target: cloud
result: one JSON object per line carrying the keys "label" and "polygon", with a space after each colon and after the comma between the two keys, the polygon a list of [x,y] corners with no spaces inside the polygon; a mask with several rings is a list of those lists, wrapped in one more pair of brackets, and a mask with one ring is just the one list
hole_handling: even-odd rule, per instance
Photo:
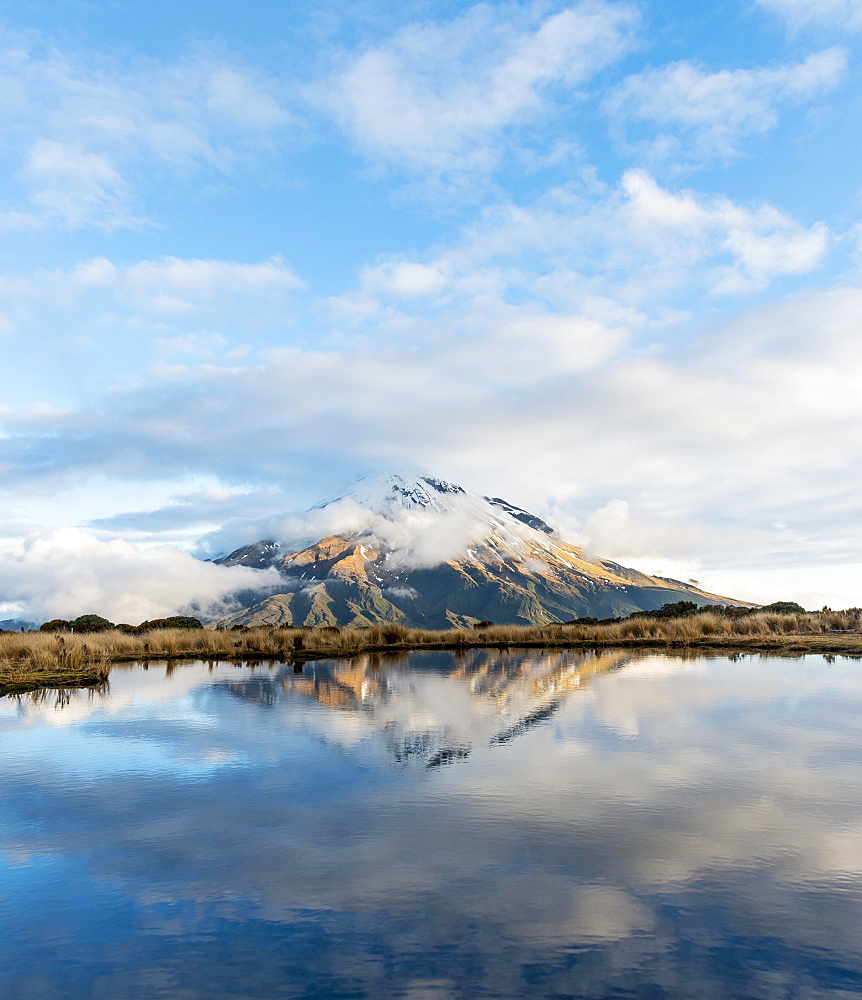
{"label": "cloud", "polygon": [[[0,464],[10,491],[25,508],[33,488],[58,491],[95,475],[128,483],[202,473],[251,491],[325,489],[371,468],[402,468],[406,462],[534,509],[557,497],[584,524],[612,498],[630,504],[629,550],[648,557],[647,528],[664,523],[705,525],[703,535],[682,531],[669,555],[684,560],[690,552],[750,561],[752,538],[759,558],[781,558],[789,545],[828,561],[856,551],[847,483],[853,481],[856,395],[850,382],[859,291],[851,288],[771,307],[698,332],[683,307],[703,308],[704,296],[751,295],[782,276],[804,274],[820,264],[830,244],[825,225],[806,226],[770,204],[750,204],[660,184],[645,170],[629,170],[614,187],[576,179],[525,204],[501,203],[486,209],[455,238],[426,254],[387,255],[361,269],[357,288],[335,300],[313,302],[301,322],[285,323],[285,310],[302,283],[279,257],[255,263],[168,257],[126,264],[96,257],[71,268],[1,281],[5,307],[22,332],[62,311],[62,335],[87,335],[97,347],[121,329],[179,355],[183,367],[138,370],[136,379],[102,392],[110,356],[98,370],[99,396],[84,402],[37,398],[38,406],[14,407],[7,395]],[[243,323],[264,319],[281,347],[237,353]],[[190,525],[198,514],[174,503],[156,523]],[[836,528],[826,550],[815,527],[827,517]],[[201,516],[236,513],[235,507],[201,504]],[[771,525],[791,519],[793,537]]]}
{"label": "cloud", "polygon": [[246,68],[241,69],[227,65],[216,65],[198,84],[201,90],[201,101],[214,115],[243,129],[258,130],[277,129],[285,124],[288,115],[271,94],[265,89],[266,85]]}
{"label": "cloud", "polygon": [[109,290],[120,300],[141,309],[174,311],[176,300],[192,305],[210,305],[219,295],[247,294],[256,295],[303,288],[304,284],[278,256],[253,264],[214,259],[179,258],[169,256],[125,265],[117,265],[105,258],[93,258],[82,262],[69,269],[41,273],[30,279],[2,282],[10,292],[30,293],[38,299],[48,288],[63,295],[66,302],[73,296],[100,289]]}
{"label": "cloud", "polygon": [[824,225],[816,224],[807,229],[779,210],[767,204],[751,208],[742,207],[723,197],[711,198],[700,197],[691,192],[674,194],[659,187],[645,171],[630,170],[622,178],[622,187],[627,199],[621,214],[627,216],[628,230],[638,233],[638,247],[650,246],[661,259],[688,258],[689,265],[713,258],[728,257],[727,263],[717,263],[706,271],[714,293],[731,294],[764,287],[773,278],[781,275],[806,273],[815,267],[826,253],[829,233]]}
{"label": "cloud", "polygon": [[[709,73],[690,62],[682,61],[657,69],[650,69],[624,80],[605,99],[604,108],[611,118],[618,138],[627,149],[640,152],[650,158],[674,163],[704,161],[716,157],[727,159],[740,154],[740,142],[749,135],[762,133],[777,127],[779,105],[803,102],[828,92],[840,82],[846,71],[847,55],[844,49],[832,48],[811,55],[801,63],[784,65],[774,69],[730,70]],[[660,130],[655,138],[634,139],[639,126]]]}
{"label": "cloud", "polygon": [[[273,509],[288,502],[279,489],[273,488],[256,490],[215,487],[171,495],[167,503],[157,504],[148,509],[129,509],[88,520],[83,526],[98,533],[120,534],[127,539],[139,538],[144,541],[165,540],[178,532],[184,541],[190,531],[196,535],[239,518],[247,519],[271,514]],[[207,555],[220,554],[209,551]]]}
{"label": "cloud", "polygon": [[351,352],[284,350],[264,365],[225,370],[207,367],[164,378],[147,389],[113,395],[110,418],[96,410],[10,414],[0,454],[7,482],[28,490],[38,483],[103,474],[125,480],[203,471],[228,481],[300,486],[325,453],[332,475],[347,478],[369,467],[401,466],[406,458],[446,477],[534,509],[552,495],[585,518],[614,497],[631,505],[637,523],[699,524],[703,531],[678,544],[676,554],[753,568],[805,558],[821,565],[858,560],[861,549],[854,484],[860,477],[862,411],[853,381],[860,364],[857,320],[862,304],[861,290],[845,288],[764,307],[706,332],[680,355],[619,355],[588,371],[538,372],[536,379],[481,384],[455,351],[359,344]]}
{"label": "cloud", "polygon": [[584,543],[591,551],[613,559],[627,559],[638,558],[642,563],[645,557],[654,561],[671,559],[678,554],[688,555],[709,546],[713,541],[708,530],[656,517],[632,518],[630,502],[618,499],[613,499],[589,515],[584,524]]}
{"label": "cloud", "polygon": [[543,379],[568,376],[597,369],[620,353],[626,341],[625,329],[609,327],[599,322],[580,316],[553,315],[537,309],[532,315],[526,311],[470,338],[451,345],[448,351],[450,362],[475,372],[476,383],[533,385]]}
{"label": "cloud", "polygon": [[[265,539],[277,541],[286,552],[300,550],[330,535],[358,536],[368,548],[381,548],[387,551],[386,563],[391,570],[429,568],[463,555],[470,545],[485,540],[488,533],[487,511],[473,497],[450,498],[451,509],[437,512],[396,507],[383,514],[361,506],[348,496],[304,512],[288,512],[256,519],[235,519],[200,539],[196,550],[199,555],[211,558],[226,554],[239,547]],[[520,530],[520,525],[505,525],[501,523],[500,534],[514,544],[528,532]]]}
{"label": "cloud", "polygon": [[276,573],[239,567],[226,568],[203,562],[174,547],[162,546],[142,549],[122,540],[103,541],[80,529],[68,528],[31,534],[24,542],[0,549],[0,589],[7,601],[20,602],[24,616],[47,620],[58,617],[70,619],[92,611],[115,621],[136,624],[143,620],[163,617],[189,609],[205,614],[223,609],[230,595],[238,590],[262,588],[277,581]]}
{"label": "cloud", "polygon": [[[301,283],[279,258],[254,264],[169,258],[122,265],[98,257],[73,268],[2,282],[4,299],[23,330],[41,307],[62,308],[66,334],[83,302],[109,332],[134,323],[182,356],[183,366],[151,372],[91,402],[8,408],[0,459],[9,490],[25,496],[37,484],[53,489],[95,474],[126,482],[202,473],[242,488],[310,492],[309,478],[323,490],[372,468],[402,468],[406,462],[533,507],[561,497],[578,507],[580,523],[613,498],[630,503],[638,524],[671,517],[711,525],[703,548],[718,552],[724,532],[738,541],[745,516],[757,530],[787,519],[792,497],[801,504],[798,545],[817,547],[811,536],[816,496],[836,524],[847,520],[838,509],[850,459],[844,449],[819,446],[818,437],[852,439],[855,392],[847,384],[858,291],[850,288],[741,316],[698,337],[683,314],[667,315],[669,297],[748,294],[782,275],[803,273],[819,264],[829,243],[825,226],[804,227],[779,209],[661,187],[646,171],[628,171],[618,186],[585,196],[577,184],[555,190],[528,206],[502,205],[486,210],[460,237],[425,257],[391,255],[362,270],[356,291],[315,308],[290,346],[232,354],[241,319],[268,317],[281,332],[285,306]],[[793,472],[811,462],[830,465],[813,479]],[[103,326],[90,323],[79,331],[98,338]],[[189,524],[186,509],[174,511],[180,523]]]}
{"label": "cloud", "polygon": [[[815,454],[818,435],[852,425],[856,396],[847,382],[856,352],[854,310],[859,308],[859,290],[847,288],[766,308],[710,331],[681,355],[601,353],[585,365],[574,348],[571,362],[542,357],[572,329],[577,349],[580,323],[592,343],[613,342],[612,330],[561,317],[525,317],[521,309],[486,311],[486,328],[478,327],[480,309],[490,301],[483,293],[474,302],[456,297],[448,308],[469,320],[468,336],[416,320],[406,335],[390,340],[385,323],[376,339],[356,336],[351,343],[325,350],[283,348],[250,365],[190,369],[164,375],[149,388],[118,392],[108,399],[111,419],[94,407],[65,413],[48,410],[7,414],[8,437],[0,443],[10,474],[53,474],[66,469],[107,469],[115,474],[149,476],[155,469],[204,469],[223,476],[276,481],[296,467],[293,456],[331,450],[332,455],[355,453],[363,468],[406,457],[435,470],[445,454],[476,457],[481,469],[505,462],[507,436],[522,461],[540,463],[553,454],[582,454],[612,474],[607,490],[637,468],[648,482],[672,472],[711,467],[717,448],[756,452],[766,432],[784,462],[789,446]],[[698,202],[674,197],[643,215],[644,230],[657,226],[661,213],[693,217],[695,226],[712,217]],[[520,337],[526,353],[533,347],[539,360],[514,363],[508,372],[503,351],[494,357],[496,329],[504,328],[500,346]],[[767,449],[746,474],[757,475],[773,468]],[[675,459],[648,472],[647,457],[674,453]],[[483,351],[475,347],[476,337],[484,337],[489,373],[483,378]],[[344,427],[352,427],[351,443],[344,440]]]}
{"label": "cloud", "polygon": [[[111,352],[100,364],[107,370],[113,357],[126,355],[148,339],[161,356],[173,356],[219,359],[242,347],[244,332],[272,324],[282,325],[304,284],[280,256],[253,263],[212,259],[167,257],[119,265],[104,257],[89,259],[67,268],[10,278],[0,277],[0,290],[8,307],[8,332],[25,334],[28,342],[57,345],[76,335],[84,335],[92,345],[103,343]],[[132,336],[118,343],[118,329]]]}
{"label": "cloud", "polygon": [[[535,425],[538,442],[546,439],[532,415],[541,411],[548,397],[570,385],[572,406],[593,392],[578,378],[592,372],[596,386],[643,350],[647,358],[661,352],[660,343],[689,340],[691,321],[684,308],[703,309],[705,294],[715,301],[755,293],[782,277],[807,273],[822,264],[831,241],[825,225],[805,226],[770,204],[745,205],[692,190],[673,191],[658,184],[647,171],[629,170],[616,187],[586,194],[577,183],[553,190],[529,205],[501,204],[487,209],[449,245],[438,247],[423,259],[390,255],[362,269],[357,289],[329,302],[331,322],[339,334],[331,342],[362,384],[364,413],[375,391],[398,398],[407,424],[419,440],[425,437],[423,421],[444,421],[449,408],[461,409],[463,394],[470,398],[476,421],[488,420],[490,434],[504,423],[494,415],[501,396],[510,393],[504,411],[520,405],[523,425]],[[599,396],[592,403],[599,413],[612,404]],[[378,362],[384,360],[393,373],[387,378]],[[559,418],[548,416],[555,435]],[[599,430],[607,448],[617,447]]]}
{"label": "cloud", "polygon": [[[488,208],[452,242],[421,261],[391,256],[363,269],[358,292],[336,300],[340,318],[361,317],[403,332],[410,324],[397,326],[407,300],[423,297],[423,307],[451,329],[469,327],[472,336],[482,339],[477,327],[492,322],[497,330],[528,315],[530,305],[519,310],[508,303],[518,300],[562,317],[580,314],[611,329],[621,327],[631,329],[663,316],[672,301],[677,311],[688,296],[748,294],[768,286],[775,278],[809,272],[821,263],[829,246],[829,231],[821,222],[807,227],[769,203],[748,205],[690,190],[674,191],[662,186],[644,169],[625,170],[617,186],[586,192],[577,182],[550,190],[530,204],[501,203]],[[402,283],[409,274],[409,296]]]}
{"label": "cloud", "polygon": [[148,174],[161,178],[170,173],[179,183],[194,175],[229,176],[241,167],[252,168],[252,157],[272,150],[272,137],[283,133],[294,122],[277,97],[275,84],[253,69],[200,53],[172,63],[139,60],[126,66],[106,57],[62,51],[41,43],[35,36],[18,37],[6,35],[0,39],[0,90],[4,95],[0,123],[7,137],[7,161],[12,169],[10,189],[20,192],[20,204],[4,213],[6,227],[57,225],[71,229],[90,227],[111,230],[148,224],[142,210]]}
{"label": "cloud", "polygon": [[781,17],[795,30],[818,26],[826,26],[844,28],[853,31],[862,29],[862,3],[858,0],[756,0],[764,7]]}
{"label": "cloud", "polygon": [[[257,264],[238,263],[220,260],[182,259],[172,257],[140,262],[112,272],[112,280],[103,283],[113,285],[119,298],[128,300],[135,307],[147,310],[174,312],[203,307],[210,309],[220,300],[237,295],[257,296],[304,288],[303,283],[286,265],[282,258],[276,256]],[[86,264],[85,268],[108,266],[108,262],[97,261]]]}
{"label": "cloud", "polygon": [[553,100],[551,92],[555,86],[571,91],[630,49],[639,18],[633,5],[595,1],[570,7],[537,20],[529,9],[476,5],[448,22],[409,25],[387,41],[346,60],[346,66],[317,89],[314,95],[371,160],[426,174],[461,174],[492,169],[503,152],[500,137],[506,130],[526,124],[534,125]]}
{"label": "cloud", "polygon": [[371,291],[395,296],[406,299],[422,298],[442,291],[447,283],[447,276],[438,263],[427,264],[395,258],[372,266],[367,266],[363,269],[361,277],[362,284]]}
{"label": "cloud", "polygon": [[61,220],[68,228],[77,228],[98,218],[108,229],[117,224],[134,225],[137,221],[127,215],[126,206],[129,196],[127,185],[117,169],[106,156],[77,149],[62,142],[42,139],[36,141],[30,148],[21,174],[32,189],[31,204],[42,217]]}

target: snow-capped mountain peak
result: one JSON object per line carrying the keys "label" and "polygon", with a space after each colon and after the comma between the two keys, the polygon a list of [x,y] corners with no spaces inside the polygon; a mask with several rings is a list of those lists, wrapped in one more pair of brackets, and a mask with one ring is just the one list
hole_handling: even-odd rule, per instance
{"label": "snow-capped mountain peak", "polygon": [[390,519],[397,519],[407,511],[419,511],[440,514],[458,513],[486,526],[491,531],[508,528],[522,531],[524,527],[547,534],[553,534],[555,530],[540,518],[500,498],[479,495],[471,493],[458,484],[431,476],[409,477],[394,473],[364,476],[356,481],[342,493],[315,506],[311,510],[320,510],[347,499],[365,509]]}
{"label": "snow-capped mountain peak", "polygon": [[345,491],[314,506],[312,510],[322,509],[341,500],[350,499],[362,507],[385,516],[389,515],[401,509],[412,509],[442,512],[455,509],[463,499],[472,496],[460,486],[431,476],[408,477],[393,473],[363,476],[350,485]]}
{"label": "snow-capped mountain peak", "polygon": [[390,521],[402,521],[415,515],[439,515],[444,521],[448,518],[471,522],[480,533],[472,532],[477,539],[484,534],[486,539],[495,538],[519,549],[524,540],[537,534],[554,535],[554,530],[539,517],[498,497],[477,496],[458,484],[432,476],[404,476],[393,472],[381,475],[362,476],[342,493],[310,509],[321,510],[347,500]]}

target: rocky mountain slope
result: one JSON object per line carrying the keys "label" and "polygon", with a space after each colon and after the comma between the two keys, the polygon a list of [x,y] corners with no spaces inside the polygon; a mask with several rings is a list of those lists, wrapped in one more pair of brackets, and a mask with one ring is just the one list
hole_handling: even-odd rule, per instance
{"label": "rocky mountain slope", "polygon": [[238,549],[218,561],[229,566],[277,567],[284,580],[284,586],[221,620],[219,624],[327,625],[367,625],[388,621],[429,628],[465,626],[484,619],[497,623],[544,624],[588,615],[602,618],[655,609],[671,601],[692,600],[700,604],[722,604],[730,601],[679,581],[650,576],[594,556],[562,539],[544,520],[499,498],[474,496],[455,484],[430,477],[411,479],[393,475],[362,480],[344,495],[324,502],[313,510],[350,513],[351,530],[332,534],[296,548],[266,540]]}

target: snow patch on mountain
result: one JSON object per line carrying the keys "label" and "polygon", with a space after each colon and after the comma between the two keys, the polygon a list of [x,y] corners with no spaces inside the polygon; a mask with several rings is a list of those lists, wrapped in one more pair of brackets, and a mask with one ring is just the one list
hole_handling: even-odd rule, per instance
{"label": "snow patch on mountain", "polygon": [[[501,499],[474,495],[458,485],[432,476],[408,477],[393,474],[362,477],[339,495],[324,501],[303,513],[286,513],[253,521],[234,520],[200,541],[198,552],[214,559],[244,547],[250,547],[249,561],[264,552],[258,547],[262,539],[272,540],[282,552],[298,551],[330,535],[348,537],[368,547],[383,550],[386,567],[393,571],[433,567],[465,555],[472,545],[490,545],[501,557],[521,558],[540,541],[544,545],[553,531],[543,520]],[[276,550],[266,548],[267,556]]]}
{"label": "snow patch on mountain", "polygon": [[461,486],[432,477],[407,478],[397,474],[385,474],[361,477],[343,493],[317,505],[312,510],[321,509],[340,500],[349,499],[364,508],[385,516],[396,516],[398,509],[433,511],[443,513],[456,509],[460,499],[469,495]]}

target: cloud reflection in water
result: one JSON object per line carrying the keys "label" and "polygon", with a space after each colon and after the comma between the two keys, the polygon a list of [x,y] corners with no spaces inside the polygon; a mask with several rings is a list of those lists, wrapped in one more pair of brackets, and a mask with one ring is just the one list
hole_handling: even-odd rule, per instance
{"label": "cloud reflection in water", "polygon": [[53,702],[0,702],[0,869],[0,916],[12,942],[0,976],[15,997],[130,996],[130,983],[148,996],[448,996],[763,996],[841,996],[862,989],[862,809],[858,794],[862,772],[862,682],[855,662],[691,658],[530,652],[435,653],[255,669],[226,665],[116,670],[104,699],[80,693],[55,710]]}

